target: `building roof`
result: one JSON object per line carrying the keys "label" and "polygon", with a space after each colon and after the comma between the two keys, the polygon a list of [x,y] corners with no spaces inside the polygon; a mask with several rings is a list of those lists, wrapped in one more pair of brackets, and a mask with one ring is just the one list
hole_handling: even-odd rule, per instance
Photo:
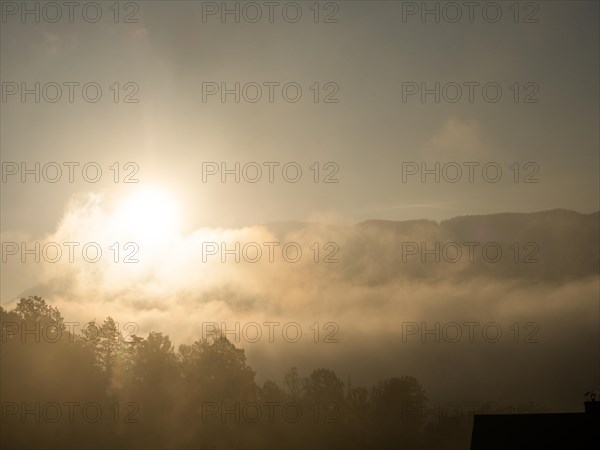
{"label": "building roof", "polygon": [[471,450],[522,449],[552,449],[561,448],[570,450],[598,448],[598,431],[600,427],[600,415],[589,413],[501,414],[475,415],[474,418],[471,445]]}

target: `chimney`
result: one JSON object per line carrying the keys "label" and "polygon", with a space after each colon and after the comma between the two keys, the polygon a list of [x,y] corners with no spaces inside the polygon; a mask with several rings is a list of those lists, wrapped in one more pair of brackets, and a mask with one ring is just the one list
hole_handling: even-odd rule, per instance
{"label": "chimney", "polygon": [[586,397],[590,400],[588,400],[584,402],[585,408],[585,412],[588,414],[600,414],[600,401],[596,400],[596,393],[592,391],[585,393]]}

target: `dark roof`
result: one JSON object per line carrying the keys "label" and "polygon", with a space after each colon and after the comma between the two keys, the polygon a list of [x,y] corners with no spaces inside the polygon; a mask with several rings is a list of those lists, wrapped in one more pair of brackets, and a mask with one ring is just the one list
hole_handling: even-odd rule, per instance
{"label": "dark roof", "polygon": [[600,419],[600,415],[588,413],[562,413],[548,414],[501,414],[475,415],[473,425],[471,444],[471,450],[522,449],[588,449],[597,448]]}

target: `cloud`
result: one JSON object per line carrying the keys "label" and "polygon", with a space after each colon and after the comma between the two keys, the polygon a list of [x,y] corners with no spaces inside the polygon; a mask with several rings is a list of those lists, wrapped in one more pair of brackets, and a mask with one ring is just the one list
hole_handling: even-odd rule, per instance
{"label": "cloud", "polygon": [[[33,294],[39,294],[58,307],[68,320],[84,323],[110,315],[120,324],[134,322],[140,335],[156,329],[167,333],[177,345],[201,338],[205,322],[223,324],[236,344],[246,348],[250,364],[258,370],[260,379],[279,377],[291,364],[307,370],[325,366],[335,368],[342,377],[351,374],[355,384],[367,384],[390,375],[415,375],[437,399],[468,398],[476,402],[515,397],[547,404],[568,402],[567,392],[556,393],[556,381],[584,391],[597,375],[592,356],[597,349],[598,275],[594,267],[598,246],[590,245],[590,236],[598,235],[597,214],[585,215],[561,210],[547,213],[464,217],[440,223],[428,221],[395,222],[371,221],[355,226],[286,223],[237,229],[198,229],[186,235],[176,234],[147,249],[140,243],[140,264],[115,264],[111,253],[99,263],[9,264],[11,273],[27,273]],[[511,256],[506,263],[440,263],[402,262],[401,242],[465,241],[471,238],[502,242],[539,240],[541,263],[527,266],[514,263]],[[94,241],[104,248],[128,238],[110,230],[111,212],[100,195],[74,198],[54,233],[44,237],[41,242]],[[423,344],[421,333],[406,339],[406,322],[432,329],[451,323],[478,322],[478,334],[487,322],[501,326],[503,337],[499,343],[486,342],[480,333],[475,343],[466,342],[466,328],[459,343]],[[299,244],[304,257],[296,263],[284,260],[282,246],[291,242]],[[243,329],[250,323],[259,324],[263,338],[255,344],[243,340]],[[302,340],[292,345],[282,332],[287,323],[301,328]],[[532,330],[522,327],[533,322],[539,342],[527,346],[522,342]],[[224,245],[225,253],[206,255],[206,242]],[[273,342],[269,342],[267,323],[277,323]],[[473,379],[485,367],[485,380],[473,386]],[[252,263],[255,248],[262,248],[263,259]],[[240,242],[240,262],[234,262],[235,242]],[[267,243],[278,243],[270,263]],[[323,342],[332,332],[338,343]],[[333,255],[338,262],[324,263],[325,257]],[[244,258],[243,247],[252,242]],[[515,323],[520,334],[515,338]],[[541,381],[539,374],[549,374]]]}
{"label": "cloud", "polygon": [[463,120],[455,118],[450,118],[443,123],[442,127],[423,145],[423,152],[424,156],[437,160],[442,160],[451,161],[456,160],[471,159],[476,161],[482,158],[489,158],[491,154],[491,148],[480,123],[476,119],[467,120]]}
{"label": "cloud", "polygon": [[78,40],[76,34],[72,32],[60,31],[62,32],[53,32],[46,30],[41,30],[42,36],[40,47],[45,57],[55,57],[66,51],[72,51],[78,46]]}

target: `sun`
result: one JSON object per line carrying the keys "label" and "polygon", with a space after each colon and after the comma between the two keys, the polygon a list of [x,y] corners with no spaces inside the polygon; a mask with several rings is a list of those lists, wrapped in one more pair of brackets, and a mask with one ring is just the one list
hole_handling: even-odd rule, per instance
{"label": "sun", "polygon": [[174,238],[180,231],[181,225],[181,210],[177,199],[166,190],[159,187],[140,187],[120,202],[114,212],[112,222],[113,230],[134,239],[148,243],[156,243]]}

